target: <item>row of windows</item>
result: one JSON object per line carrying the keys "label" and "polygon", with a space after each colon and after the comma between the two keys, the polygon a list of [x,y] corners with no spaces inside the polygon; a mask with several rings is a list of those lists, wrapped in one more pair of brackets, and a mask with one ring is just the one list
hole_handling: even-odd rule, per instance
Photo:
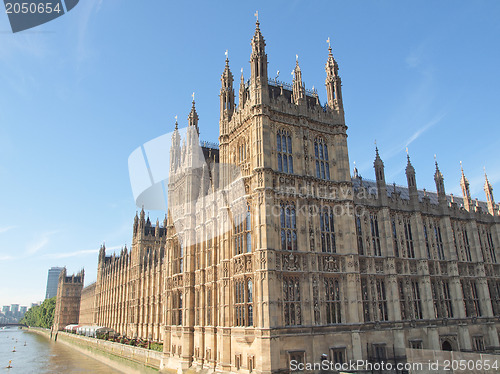
{"label": "row of windows", "polygon": [[[398,218],[395,216],[391,216],[391,224],[394,252],[396,257],[411,258],[415,258],[415,248],[411,221],[409,217],[403,217],[400,222],[403,226],[401,230],[398,229]],[[371,213],[369,217],[369,229],[371,244],[366,249],[362,218],[357,215],[355,223],[357,238],[358,253],[361,255],[368,255],[381,256],[380,239],[378,221],[376,213]],[[428,220],[424,218],[423,231],[425,244],[428,258],[442,260],[446,259],[441,228],[439,224],[436,220]],[[454,245],[459,261],[472,261],[471,247],[467,230],[464,224],[454,223],[452,226]],[[491,232],[484,228],[478,228],[480,243],[485,261],[497,263],[495,249]],[[400,233],[402,230],[402,237]]]}
{"label": "row of windows", "polygon": [[[292,139],[289,132],[283,129],[279,129],[276,135],[277,143],[276,142],[277,157],[278,171],[281,172],[292,174],[294,173],[293,164]],[[328,148],[323,138],[317,138],[314,142],[315,165],[316,169],[316,177],[320,179],[330,180],[330,170]]]}
{"label": "row of windows", "polygon": [[[361,281],[363,316],[365,322],[389,320],[386,284],[384,279],[362,276]],[[414,278],[403,277],[398,280],[398,293],[401,316],[401,320],[418,320],[424,318],[423,312],[421,288],[418,280]],[[253,281],[249,278],[234,281],[234,326],[253,326]],[[284,322],[286,326],[301,325],[303,321],[302,316],[300,282],[298,277],[283,277],[283,310]],[[324,321],[328,324],[338,324],[343,322],[341,284],[338,278],[324,278],[324,301],[326,314]],[[434,318],[453,318],[454,314],[449,282],[444,279],[431,279],[432,298],[434,309]],[[482,316],[481,308],[476,283],[471,280],[461,280],[463,299],[467,317],[475,317]],[[183,301],[182,291],[173,293],[172,315],[172,325],[182,325]],[[490,281],[488,284],[494,315],[500,315],[500,281]],[[211,288],[207,288],[206,297],[206,325],[212,325],[213,303]],[[198,289],[195,294],[195,319],[198,326],[201,322],[201,315],[202,305],[200,301],[200,294]]]}

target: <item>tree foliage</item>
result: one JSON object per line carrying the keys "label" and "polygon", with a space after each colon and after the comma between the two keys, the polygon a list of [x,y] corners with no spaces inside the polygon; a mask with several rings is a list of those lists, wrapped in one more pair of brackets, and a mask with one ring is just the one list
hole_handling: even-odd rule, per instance
{"label": "tree foliage", "polygon": [[45,300],[41,305],[32,307],[28,310],[23,318],[20,322],[25,324],[29,326],[36,327],[51,328],[54,320],[54,316],[56,300],[56,297]]}

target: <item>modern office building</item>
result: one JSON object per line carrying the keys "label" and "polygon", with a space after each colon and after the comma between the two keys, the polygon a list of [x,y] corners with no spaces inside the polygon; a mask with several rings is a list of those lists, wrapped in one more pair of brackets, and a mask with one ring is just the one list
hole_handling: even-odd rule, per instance
{"label": "modern office building", "polygon": [[48,299],[53,297],[57,295],[58,280],[61,272],[64,268],[60,267],[51,267],[48,271],[48,276],[47,280],[46,293],[45,299]]}

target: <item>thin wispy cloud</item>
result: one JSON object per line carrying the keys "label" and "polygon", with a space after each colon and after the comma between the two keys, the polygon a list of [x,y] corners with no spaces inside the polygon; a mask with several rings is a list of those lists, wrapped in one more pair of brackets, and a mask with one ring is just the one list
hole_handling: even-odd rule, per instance
{"label": "thin wispy cloud", "polygon": [[3,233],[7,232],[13,229],[17,228],[17,226],[8,226],[4,227],[0,227],[0,234]]}
{"label": "thin wispy cloud", "polygon": [[[43,256],[46,258],[57,259],[61,259],[75,257],[79,257],[88,255],[93,254],[97,254],[99,251],[99,249],[89,249],[85,250],[79,250],[71,252],[57,253],[50,253]],[[105,248],[108,250],[114,250],[121,249],[121,246],[113,246],[115,247]]]}
{"label": "thin wispy cloud", "polygon": [[0,257],[0,261],[4,261],[13,260],[14,258],[13,256],[5,255],[1,256]]}
{"label": "thin wispy cloud", "polygon": [[50,241],[50,237],[58,232],[59,231],[52,231],[44,233],[41,236],[34,241],[27,245],[26,252],[28,255],[32,255],[38,252],[46,246],[49,242]]}
{"label": "thin wispy cloud", "polygon": [[93,14],[98,13],[102,5],[102,0],[95,0],[91,1],[87,1],[80,3],[81,8],[79,8],[80,14],[81,14],[78,21],[77,38],[78,41],[76,45],[76,65],[77,69],[80,69],[86,59],[88,59],[91,51],[87,39],[88,29],[90,20]]}
{"label": "thin wispy cloud", "polygon": [[445,117],[445,113],[443,113],[435,117],[423,126],[420,128],[413,134],[408,138],[405,144],[405,148],[407,147],[416,140],[426,131],[438,123]]}
{"label": "thin wispy cloud", "polygon": [[410,68],[415,68],[419,67],[422,63],[425,56],[425,53],[427,48],[427,44],[425,41],[421,43],[418,46],[413,48],[407,56],[405,61],[406,61],[407,66]]}
{"label": "thin wispy cloud", "polygon": [[44,257],[54,259],[60,259],[73,257],[84,256],[89,254],[93,254],[98,253],[99,249],[93,249],[91,250],[82,250],[73,252],[65,253],[53,253],[44,255]]}
{"label": "thin wispy cloud", "polygon": [[428,130],[439,123],[446,115],[446,113],[440,113],[419,128],[409,137],[403,142],[395,146],[386,152],[380,152],[382,153],[381,157],[385,160],[388,160],[401,153],[414,142],[418,139]]}

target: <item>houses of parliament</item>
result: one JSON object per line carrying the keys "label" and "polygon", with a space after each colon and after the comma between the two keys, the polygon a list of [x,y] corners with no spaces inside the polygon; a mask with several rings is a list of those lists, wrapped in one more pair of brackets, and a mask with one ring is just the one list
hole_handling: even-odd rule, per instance
{"label": "houses of parliament", "polygon": [[143,208],[134,218],[132,246],[108,257],[103,245],[99,252],[97,281],[81,291],[78,322],[109,327],[126,336],[164,342],[164,367],[182,370],[253,373],[288,372],[290,361],[317,362],[324,353],[332,362],[404,358],[405,348],[500,353],[500,207],[494,200],[491,184],[485,180],[486,203],[472,199],[463,169],[461,177],[462,198],[446,194],[444,179],[436,161],[435,175],[436,193],[418,189],[415,169],[407,156],[407,187],[386,184],[383,160],[376,149],[374,162],[375,180],[366,180],[350,171],[341,79],[331,46],[326,57],[326,102],[322,105],[316,91],[305,89],[297,60],[291,85],[268,77],[266,45],[258,20],[251,41],[250,78],[245,80],[242,73],[237,92],[227,57],[221,78],[219,145],[199,143],[199,120],[194,100],[183,139],[176,123],[170,150],[170,177],[168,183],[168,213],[163,222],[152,223]]}

